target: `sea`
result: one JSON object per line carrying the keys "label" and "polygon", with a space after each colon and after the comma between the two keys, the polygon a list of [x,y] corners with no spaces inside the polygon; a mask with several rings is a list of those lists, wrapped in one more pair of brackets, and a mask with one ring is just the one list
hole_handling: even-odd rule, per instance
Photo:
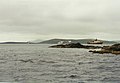
{"label": "sea", "polygon": [[94,54],[89,52],[89,49],[73,48],[50,48],[48,47],[52,45],[50,44],[1,44],[0,47],[0,83],[120,83],[120,55],[108,54]]}

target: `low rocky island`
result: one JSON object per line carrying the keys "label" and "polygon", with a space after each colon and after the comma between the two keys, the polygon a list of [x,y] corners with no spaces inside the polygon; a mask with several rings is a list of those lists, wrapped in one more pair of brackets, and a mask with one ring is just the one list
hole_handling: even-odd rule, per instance
{"label": "low rocky island", "polygon": [[102,54],[106,53],[119,54],[120,54],[120,43],[116,44],[115,44],[111,46],[103,46],[101,50],[95,51],[97,50],[90,50],[89,52]]}
{"label": "low rocky island", "polygon": [[92,49],[101,49],[99,50],[90,50],[89,52],[102,54],[106,53],[119,54],[120,54],[120,43],[112,45],[113,46],[95,46],[83,45],[79,43],[69,43],[65,44],[61,44],[50,46],[50,48],[79,48]]}
{"label": "low rocky island", "polygon": [[99,46],[95,46],[83,45],[79,43],[70,43],[66,44],[61,44],[50,46],[50,48],[79,48],[92,49],[98,49],[103,47]]}

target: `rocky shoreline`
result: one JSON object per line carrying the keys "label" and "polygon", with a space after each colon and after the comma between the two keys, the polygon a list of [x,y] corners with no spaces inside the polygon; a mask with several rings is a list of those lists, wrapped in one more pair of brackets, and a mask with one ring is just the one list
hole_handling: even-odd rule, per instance
{"label": "rocky shoreline", "polygon": [[102,50],[95,51],[97,50],[90,50],[89,52],[102,54],[106,53],[117,54],[115,55],[120,54],[120,44],[115,44],[111,46],[104,46],[100,49]]}
{"label": "rocky shoreline", "polygon": [[103,47],[99,46],[95,46],[83,45],[79,43],[71,43],[67,44],[63,44],[50,46],[50,48],[79,48],[92,49],[98,49]]}
{"label": "rocky shoreline", "polygon": [[119,54],[120,54],[120,44],[118,43],[119,44],[115,44],[111,46],[93,46],[83,45],[79,43],[71,43],[67,44],[63,44],[50,46],[50,48],[78,48],[91,49],[101,49],[99,50],[89,50],[89,52],[102,54],[106,53]]}

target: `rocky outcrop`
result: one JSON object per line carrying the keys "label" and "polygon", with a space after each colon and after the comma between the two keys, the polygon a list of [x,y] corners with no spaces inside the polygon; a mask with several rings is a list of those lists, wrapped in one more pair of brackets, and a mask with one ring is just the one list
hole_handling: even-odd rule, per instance
{"label": "rocky outcrop", "polygon": [[120,54],[120,44],[115,44],[111,46],[103,46],[103,48],[102,49],[98,51],[94,50],[93,51],[91,50],[88,52],[99,53],[101,54],[106,53],[119,54]]}
{"label": "rocky outcrop", "polygon": [[79,43],[71,43],[67,44],[63,44],[50,46],[50,48],[80,48],[93,49],[101,48],[103,47],[97,46],[91,46],[83,45]]}

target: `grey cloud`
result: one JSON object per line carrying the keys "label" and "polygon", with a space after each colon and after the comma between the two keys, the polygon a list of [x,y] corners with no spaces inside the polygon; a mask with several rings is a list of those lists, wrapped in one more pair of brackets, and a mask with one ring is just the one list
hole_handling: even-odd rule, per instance
{"label": "grey cloud", "polygon": [[120,23],[119,25],[120,19],[120,15],[119,17],[120,11],[120,7],[119,5],[120,1],[118,0],[1,0],[0,3],[0,32],[5,34],[8,33],[23,34],[29,36],[26,34],[35,34],[36,36],[40,36],[40,35],[44,36],[44,35],[49,37],[49,35],[57,35],[57,37],[61,37],[61,34],[70,35],[74,35],[74,36],[78,35],[82,35],[80,37],[84,35],[87,35],[87,37],[90,35],[94,36],[94,33],[104,33],[109,34],[109,37],[108,36],[108,35],[105,37],[104,36],[100,38],[110,38],[110,35],[112,40],[113,35],[115,35],[117,39],[118,38],[120,33],[120,27],[119,29]]}

